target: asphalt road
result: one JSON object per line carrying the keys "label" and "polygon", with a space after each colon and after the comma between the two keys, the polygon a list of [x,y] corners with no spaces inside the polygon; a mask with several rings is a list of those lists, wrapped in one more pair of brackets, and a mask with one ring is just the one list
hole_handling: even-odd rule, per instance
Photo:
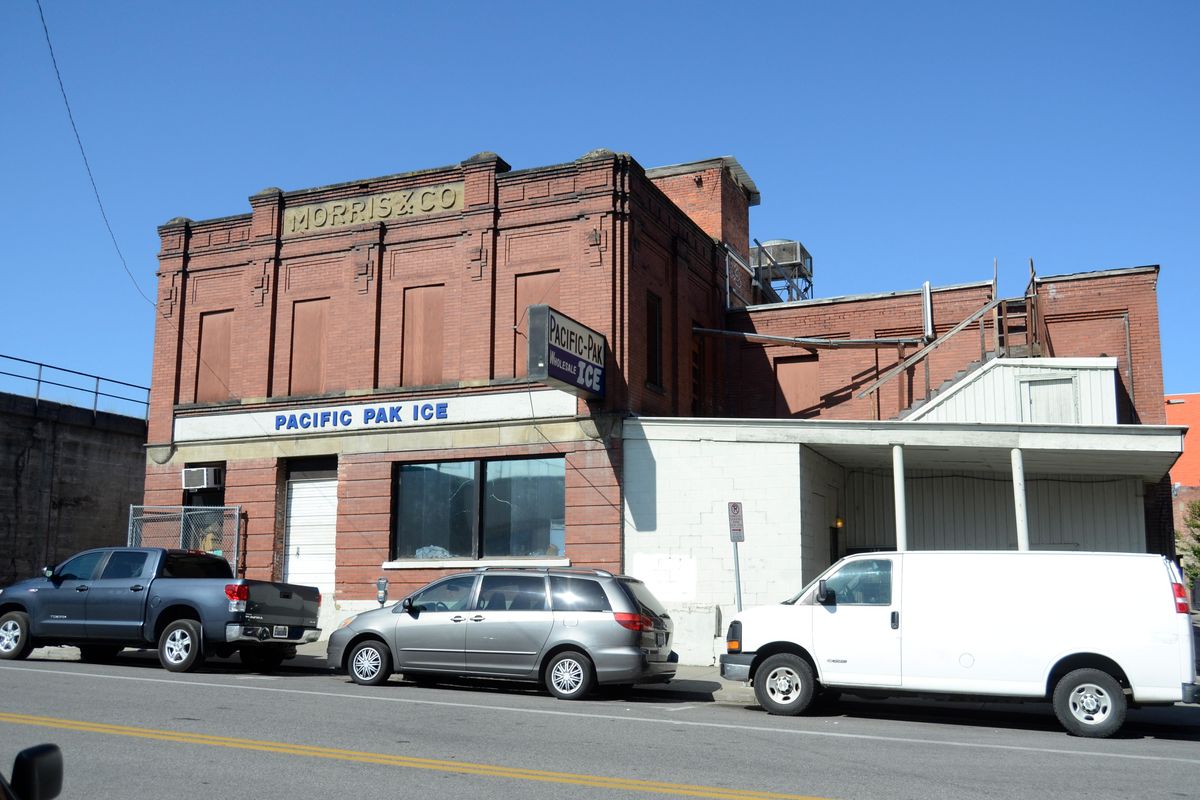
{"label": "asphalt road", "polygon": [[6,771],[17,750],[51,740],[63,747],[67,772],[64,798],[465,798],[802,797],[835,798],[1113,798],[1200,797],[1200,707],[1133,710],[1121,738],[1101,741],[1067,737],[1044,704],[1021,705],[845,700],[799,718],[776,718],[743,704],[719,703],[699,681],[671,690],[646,688],[575,703],[560,701],[517,683],[425,688],[395,680],[383,687],[358,687],[343,677],[285,669],[275,675],[247,674],[233,662],[186,675],[167,673],[151,657],[132,653],[107,666],[35,659],[0,663],[0,763]]}

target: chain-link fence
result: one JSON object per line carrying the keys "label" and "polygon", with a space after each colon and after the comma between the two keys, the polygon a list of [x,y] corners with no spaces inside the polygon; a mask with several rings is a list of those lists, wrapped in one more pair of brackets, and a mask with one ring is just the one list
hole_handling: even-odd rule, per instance
{"label": "chain-link fence", "polygon": [[128,547],[158,547],[205,551],[226,558],[236,574],[239,568],[240,526],[240,506],[131,506],[128,533]]}

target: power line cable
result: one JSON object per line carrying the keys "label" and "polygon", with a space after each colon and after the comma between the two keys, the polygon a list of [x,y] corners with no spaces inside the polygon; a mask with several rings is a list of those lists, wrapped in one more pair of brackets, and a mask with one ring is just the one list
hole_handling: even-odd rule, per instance
{"label": "power line cable", "polygon": [[44,15],[41,0],[36,1],[47,45],[62,97],[75,138],[103,220],[124,270],[137,291],[148,304],[155,308],[156,303],[147,296],[131,271],[119,246],[104,206],[69,103]]}

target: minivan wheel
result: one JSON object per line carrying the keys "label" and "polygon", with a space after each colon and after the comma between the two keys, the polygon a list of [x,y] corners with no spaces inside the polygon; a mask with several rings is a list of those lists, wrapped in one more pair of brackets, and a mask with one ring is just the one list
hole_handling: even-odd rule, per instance
{"label": "minivan wheel", "polygon": [[546,666],[544,681],[547,688],[556,698],[567,700],[580,699],[588,694],[594,682],[594,675],[591,661],[580,652],[569,650],[560,653],[553,657]]}
{"label": "minivan wheel", "polygon": [[1071,671],[1057,683],[1052,697],[1055,714],[1061,725],[1070,733],[1077,736],[1093,738],[1106,738],[1115,733],[1123,724],[1126,716],[1127,702],[1123,689],[1115,678],[1101,670],[1088,668]]}
{"label": "minivan wheel", "polygon": [[12,611],[0,617],[0,659],[11,660],[18,660],[26,658],[34,647],[29,632],[29,619],[26,613],[19,611]]}
{"label": "minivan wheel", "polygon": [[347,670],[354,683],[371,686],[380,685],[389,680],[391,673],[391,659],[390,652],[384,643],[375,640],[366,640],[356,645],[350,652],[347,659]]}
{"label": "minivan wheel", "polygon": [[798,715],[808,708],[814,696],[815,683],[811,667],[802,657],[787,653],[781,653],[766,658],[754,673],[754,687],[757,700],[768,713],[775,715]]}

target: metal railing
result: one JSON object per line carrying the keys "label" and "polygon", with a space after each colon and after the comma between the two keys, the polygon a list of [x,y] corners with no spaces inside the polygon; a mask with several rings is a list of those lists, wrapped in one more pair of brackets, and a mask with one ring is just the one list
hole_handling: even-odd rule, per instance
{"label": "metal railing", "polygon": [[926,357],[943,344],[976,321],[980,322],[981,352],[981,358],[985,357],[986,353],[983,319],[989,312],[998,307],[1005,301],[1001,299],[993,299],[942,335],[903,360],[887,371],[856,396],[861,399],[875,392],[883,385],[899,374]]}
{"label": "metal railing", "polygon": [[[924,359],[926,364],[926,397],[929,398],[928,355],[957,334],[978,322],[980,346],[980,362],[986,362],[992,355],[1006,357],[1014,355],[1041,356],[1043,336],[1039,326],[1041,322],[1037,314],[1037,294],[1029,294],[1025,298],[1011,299],[1005,298],[993,299],[943,334],[885,372],[856,396],[861,399],[868,396],[898,375]],[[985,320],[990,312],[992,317],[993,349],[989,350]],[[1015,337],[1023,339],[1020,343],[1014,342]],[[1019,319],[1019,325],[1012,324]]]}
{"label": "metal railing", "polygon": [[[12,356],[0,354],[0,363],[13,370],[25,368],[29,375],[0,368],[0,376],[26,381],[33,383],[35,403],[48,398],[44,394],[44,387],[56,387],[91,396],[91,409],[94,415],[100,411],[100,397],[133,404],[141,407],[143,419],[148,416],[150,388],[113,379]],[[84,386],[62,382],[70,379],[59,375],[90,379],[91,386]],[[137,390],[123,394],[114,393],[123,390],[115,388],[105,391],[111,387],[123,387],[127,390]],[[51,377],[60,379],[51,381]]]}
{"label": "metal railing", "polygon": [[138,506],[130,506],[127,545],[131,547],[161,547],[173,549],[200,550],[224,557],[231,565],[235,574],[240,574],[241,528],[241,506]]}

